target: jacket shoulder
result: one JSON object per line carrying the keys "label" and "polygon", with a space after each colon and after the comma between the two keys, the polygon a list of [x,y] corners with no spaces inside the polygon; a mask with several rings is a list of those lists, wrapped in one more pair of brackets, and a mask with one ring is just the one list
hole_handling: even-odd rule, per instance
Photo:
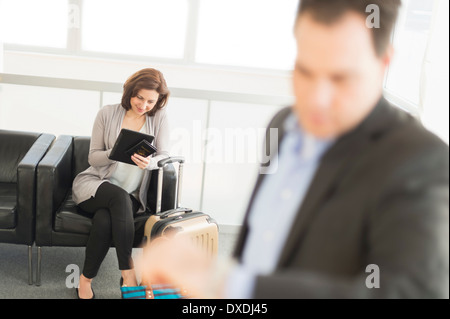
{"label": "jacket shoulder", "polygon": [[449,147],[445,142],[432,132],[425,127],[423,125],[420,120],[412,116],[404,111],[397,108],[395,106],[391,106],[391,112],[395,119],[392,123],[394,127],[389,135],[391,143],[395,144],[402,149],[408,148],[415,149],[425,149],[443,154],[448,153]]}

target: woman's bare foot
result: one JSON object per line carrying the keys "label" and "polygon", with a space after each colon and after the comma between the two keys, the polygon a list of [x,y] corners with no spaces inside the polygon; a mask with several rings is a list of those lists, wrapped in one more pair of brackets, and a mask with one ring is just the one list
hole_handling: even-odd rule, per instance
{"label": "woman's bare foot", "polygon": [[80,299],[90,299],[93,297],[93,293],[91,285],[92,281],[92,279],[87,278],[82,274],[81,274],[79,282],[78,295]]}
{"label": "woman's bare foot", "polygon": [[130,269],[128,270],[122,270],[121,272],[123,280],[123,285],[126,286],[130,287],[137,286],[137,282],[135,273],[134,269]]}

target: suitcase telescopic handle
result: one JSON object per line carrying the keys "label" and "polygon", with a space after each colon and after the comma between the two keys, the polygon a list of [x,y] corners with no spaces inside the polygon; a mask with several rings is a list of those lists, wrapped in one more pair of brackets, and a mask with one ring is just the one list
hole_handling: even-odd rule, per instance
{"label": "suitcase telescopic handle", "polygon": [[183,166],[185,161],[184,157],[178,156],[176,157],[169,157],[165,159],[160,160],[157,164],[159,168],[157,188],[157,199],[156,212],[157,214],[161,212],[162,192],[162,188],[164,169],[165,166],[170,163],[179,163],[178,176],[177,180],[176,195],[177,200],[175,208],[179,208],[181,199],[181,190],[183,171]]}
{"label": "suitcase telescopic handle", "polygon": [[170,163],[178,163],[183,164],[185,161],[184,157],[177,156],[179,157],[171,157],[158,161],[157,165],[161,168]]}
{"label": "suitcase telescopic handle", "polygon": [[177,216],[192,212],[192,209],[188,208],[183,208],[179,207],[179,208],[163,212],[164,213],[160,213],[157,215],[161,218],[159,219],[165,219],[165,218]]}

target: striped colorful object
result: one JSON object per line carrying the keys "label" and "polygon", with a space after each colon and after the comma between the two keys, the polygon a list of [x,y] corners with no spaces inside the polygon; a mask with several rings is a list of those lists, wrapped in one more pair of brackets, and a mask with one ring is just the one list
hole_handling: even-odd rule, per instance
{"label": "striped colorful object", "polygon": [[158,284],[154,284],[156,285],[152,285],[153,295],[154,299],[180,299],[184,298],[182,295],[181,290],[170,285]]}
{"label": "striped colorful object", "polygon": [[122,294],[122,298],[125,299],[146,299],[146,286],[134,286],[130,287],[125,286],[121,287],[120,288]]}

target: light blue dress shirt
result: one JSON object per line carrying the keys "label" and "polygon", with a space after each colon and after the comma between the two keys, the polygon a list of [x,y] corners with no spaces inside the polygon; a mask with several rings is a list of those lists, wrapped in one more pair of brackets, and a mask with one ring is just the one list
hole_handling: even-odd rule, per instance
{"label": "light blue dress shirt", "polygon": [[242,258],[242,263],[232,271],[226,286],[226,298],[250,298],[254,289],[254,283],[256,276],[270,273],[274,271],[295,218],[320,162],[321,157],[334,141],[319,139],[303,131],[299,126],[295,116],[291,114],[284,123],[285,135],[281,143],[278,161],[278,170],[274,173],[265,177],[256,196],[250,212],[248,222],[249,228]]}

